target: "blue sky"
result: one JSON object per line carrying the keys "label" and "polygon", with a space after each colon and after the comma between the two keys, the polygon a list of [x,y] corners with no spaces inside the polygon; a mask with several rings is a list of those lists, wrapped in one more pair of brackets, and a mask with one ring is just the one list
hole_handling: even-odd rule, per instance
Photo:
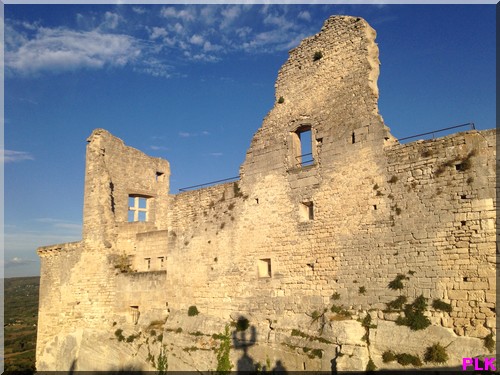
{"label": "blue sky", "polygon": [[186,186],[236,176],[252,137],[274,102],[274,85],[280,66],[287,60],[288,52],[303,38],[318,32],[327,17],[334,14],[362,16],[376,29],[381,63],[379,108],[382,116],[396,138],[472,121],[481,129],[495,127],[495,5],[267,5],[197,5],[183,6],[161,5],[5,5],[5,15],[5,277],[39,274],[38,246],[77,240],[81,238],[85,151],[86,139],[95,128],[105,128],[132,146],[150,155],[166,158],[171,164],[171,194]]}

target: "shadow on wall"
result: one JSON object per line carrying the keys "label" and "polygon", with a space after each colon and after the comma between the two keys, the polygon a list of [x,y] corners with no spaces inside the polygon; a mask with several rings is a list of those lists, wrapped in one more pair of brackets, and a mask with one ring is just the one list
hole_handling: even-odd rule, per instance
{"label": "shadow on wall", "polygon": [[[220,375],[228,373],[242,374],[270,374],[278,373],[282,374],[295,373],[304,373],[304,371],[287,371],[280,359],[276,360],[272,368],[269,360],[263,365],[255,361],[249,354],[249,348],[257,344],[257,331],[255,326],[251,325],[246,317],[240,316],[236,322],[235,329],[232,334],[233,349],[238,351],[242,351],[242,356],[237,360],[236,371],[221,372],[217,371],[171,371],[168,373],[181,374],[201,374]],[[402,374],[406,375],[413,374],[420,375],[424,374],[441,375],[439,374],[448,375],[452,372],[464,374],[476,374],[477,371],[468,370],[464,371],[461,367],[454,367],[434,369],[430,368],[426,369],[408,369],[368,371],[337,371],[337,359],[341,354],[339,348],[336,348],[335,357],[331,359],[331,371],[315,371],[314,374],[349,375],[363,375],[369,373],[373,373],[377,375],[393,375]],[[77,371],[77,359],[73,359],[67,375],[90,375],[98,374],[109,375],[126,373],[127,374],[152,374],[165,375],[168,371],[145,371],[132,365],[115,368],[107,371]],[[43,371],[36,374],[54,374],[54,372],[45,372]],[[494,373],[489,371],[484,371],[480,373]],[[63,375],[66,372],[56,372]]]}

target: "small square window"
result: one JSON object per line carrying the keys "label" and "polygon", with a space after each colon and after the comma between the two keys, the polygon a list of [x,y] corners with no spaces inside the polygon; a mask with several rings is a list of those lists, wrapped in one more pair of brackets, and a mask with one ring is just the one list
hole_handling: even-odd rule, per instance
{"label": "small square window", "polygon": [[309,221],[314,220],[314,207],[313,202],[308,201],[306,202],[302,202],[299,207],[299,211],[301,221]]}
{"label": "small square window", "polygon": [[147,270],[150,270],[151,268],[151,258],[145,258],[146,266]]}
{"label": "small square window", "polygon": [[269,258],[265,258],[263,259],[259,259],[258,262],[258,270],[259,278],[270,278],[272,274],[271,265],[271,259]]}
{"label": "small square window", "polygon": [[163,257],[158,257],[159,263],[160,270],[161,269],[165,268],[164,267],[164,262],[165,258]]}

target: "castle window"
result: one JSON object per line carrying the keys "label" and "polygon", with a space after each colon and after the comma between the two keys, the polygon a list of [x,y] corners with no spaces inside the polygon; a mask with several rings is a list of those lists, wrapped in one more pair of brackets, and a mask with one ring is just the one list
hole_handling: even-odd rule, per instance
{"label": "castle window", "polygon": [[147,270],[150,270],[151,268],[151,258],[145,258],[145,259]]}
{"label": "castle window", "polygon": [[164,262],[165,258],[163,257],[158,257],[159,263],[159,268],[162,269],[164,268]]}
{"label": "castle window", "polygon": [[258,262],[258,272],[259,278],[270,278],[272,274],[271,271],[271,259],[269,258],[265,258],[263,259],[259,259]]}
{"label": "castle window", "polygon": [[299,213],[301,221],[307,221],[314,220],[314,206],[313,202],[309,201],[304,202],[300,203],[299,208]]}
{"label": "castle window", "polygon": [[137,324],[137,323],[139,319],[140,314],[139,310],[139,306],[130,306],[130,311],[131,319],[133,324]]}
{"label": "castle window", "polygon": [[141,221],[143,222],[148,220],[148,198],[144,197],[145,196],[129,195],[128,222],[136,222]]}
{"label": "castle window", "polygon": [[164,181],[164,177],[165,177],[164,173],[162,172],[157,171],[155,177],[156,177],[156,181],[158,182],[162,182]]}
{"label": "castle window", "polygon": [[314,160],[312,146],[312,129],[310,125],[304,125],[299,127],[296,131],[292,133],[292,139],[293,161],[294,167],[298,168],[314,164]]}

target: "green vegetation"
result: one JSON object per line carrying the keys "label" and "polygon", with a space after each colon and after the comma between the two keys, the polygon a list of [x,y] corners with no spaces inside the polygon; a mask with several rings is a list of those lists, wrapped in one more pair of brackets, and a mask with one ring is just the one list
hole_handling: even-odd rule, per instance
{"label": "green vegetation", "polygon": [[439,310],[450,313],[451,311],[452,313],[452,308],[451,304],[445,302],[439,299],[434,299],[432,305],[433,308],[437,310]]}
{"label": "green vegetation", "polygon": [[377,367],[374,363],[372,359],[370,358],[368,363],[366,367],[366,371],[369,372],[375,371],[377,368]]}
{"label": "green vegetation", "polygon": [[339,300],[340,298],[340,294],[337,292],[336,292],[332,294],[331,299],[334,300]]}
{"label": "green vegetation", "polygon": [[35,372],[35,351],[37,330],[38,314],[39,277],[22,277],[18,278],[10,278],[4,279],[4,367],[5,372],[16,371],[21,371],[25,374],[29,374]]}
{"label": "green vegetation", "polygon": [[413,330],[421,330],[427,328],[431,323],[429,319],[425,316],[423,314],[427,307],[426,299],[421,295],[415,299],[415,301],[411,304],[407,304],[404,309],[405,316],[404,318],[400,316],[396,321],[396,324],[401,325],[405,325],[409,327]]}
{"label": "green vegetation", "polygon": [[283,96],[280,96],[279,100],[278,98],[278,103],[281,104],[285,102],[283,101],[285,101]]}
{"label": "green vegetation", "polygon": [[188,316],[193,317],[191,316],[195,316],[199,314],[199,312],[196,306],[190,306],[188,309]]}
{"label": "green vegetation", "polygon": [[291,336],[300,337],[307,339],[310,341],[316,341],[327,344],[332,344],[332,342],[324,338],[315,336],[311,336],[301,331],[296,329],[292,329]]}
{"label": "green vegetation", "polygon": [[318,52],[315,52],[313,57],[313,61],[317,61],[321,59],[323,56],[322,52],[320,51],[316,51]]}
{"label": "green vegetation", "polygon": [[398,181],[398,177],[394,175],[388,180],[388,183],[394,183]]}
{"label": "green vegetation", "polygon": [[426,348],[426,351],[424,355],[424,360],[427,362],[440,363],[444,363],[448,360],[449,356],[446,352],[446,348],[441,345],[438,343]]}
{"label": "green vegetation", "polygon": [[485,337],[484,340],[484,345],[486,349],[488,349],[489,352],[492,353],[495,351],[495,341],[493,338],[493,334],[491,333]]}
{"label": "green vegetation", "polygon": [[350,312],[345,309],[341,306],[340,306],[333,304],[331,308],[330,309],[331,312],[337,314],[334,319],[350,319],[352,316]]}
{"label": "green vegetation", "polygon": [[422,362],[418,356],[413,355],[406,353],[399,353],[401,354],[396,354],[396,358],[397,362],[403,366],[412,365],[416,367],[418,367],[422,366]]}
{"label": "green vegetation", "polygon": [[[130,335],[126,338],[126,342],[130,343],[134,341],[136,338],[140,337],[140,333],[137,334],[133,335],[135,334]],[[120,340],[118,341],[124,341],[122,340],[118,339]],[[116,332],[115,333],[116,335]]]}
{"label": "green vegetation", "polygon": [[227,373],[232,370],[233,365],[231,364],[229,355],[230,355],[231,338],[228,324],[226,325],[224,334],[221,335],[221,340],[220,347],[216,351],[217,363],[216,374],[222,375]]}
{"label": "green vegetation", "polygon": [[396,360],[396,356],[394,352],[390,351],[385,351],[382,355],[382,359],[384,363],[388,363]]}
{"label": "green vegetation", "polygon": [[203,333],[199,331],[194,331],[196,332],[190,332],[189,335],[195,336],[199,337],[197,336],[202,336],[206,335],[204,334]]}
{"label": "green vegetation", "polygon": [[400,290],[404,288],[404,284],[401,282],[404,280],[408,280],[408,277],[402,274],[398,274],[395,279],[390,282],[389,281],[388,287],[389,289],[394,290]]}
{"label": "green vegetation", "polygon": [[382,359],[384,363],[387,363],[392,362],[396,360],[397,362],[403,366],[412,365],[418,367],[422,366],[422,362],[418,356],[413,355],[406,353],[401,353],[397,354],[391,351],[385,351],[382,355]]}
{"label": "green vegetation", "polygon": [[366,288],[365,286],[361,286],[360,288],[359,286],[358,292],[359,294],[364,295],[366,292]]}
{"label": "green vegetation", "polygon": [[125,273],[133,272],[130,261],[129,257],[124,253],[123,253],[119,255],[115,254],[113,257],[114,268],[119,270],[120,272]]}
{"label": "green vegetation", "polygon": [[400,310],[404,307],[403,306],[407,301],[407,297],[405,296],[400,296],[395,299],[395,300],[388,303],[387,304],[387,308],[391,311],[396,310]]}
{"label": "green vegetation", "polygon": [[120,340],[120,342],[125,340],[125,336],[123,334],[123,330],[121,329],[117,329],[114,334],[116,337],[119,342]]}

